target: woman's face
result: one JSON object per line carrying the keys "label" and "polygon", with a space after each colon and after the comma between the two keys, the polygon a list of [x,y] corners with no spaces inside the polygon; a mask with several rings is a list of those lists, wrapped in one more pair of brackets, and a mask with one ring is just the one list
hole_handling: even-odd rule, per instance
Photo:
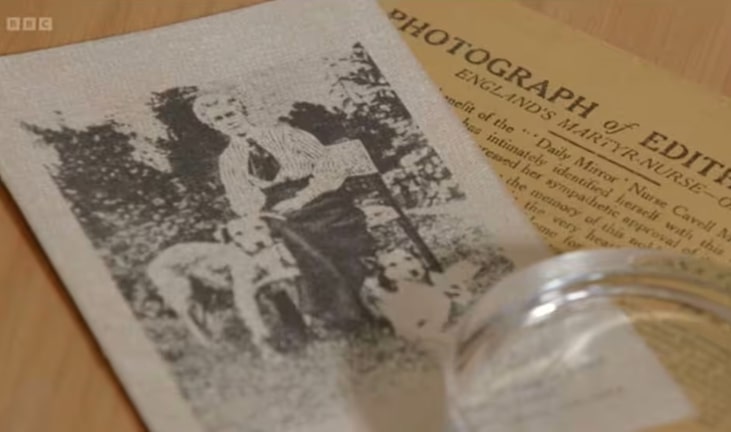
{"label": "woman's face", "polygon": [[247,134],[252,126],[249,122],[244,112],[242,107],[235,98],[216,97],[203,100],[197,101],[195,111],[200,120],[212,127],[228,135],[234,135]]}

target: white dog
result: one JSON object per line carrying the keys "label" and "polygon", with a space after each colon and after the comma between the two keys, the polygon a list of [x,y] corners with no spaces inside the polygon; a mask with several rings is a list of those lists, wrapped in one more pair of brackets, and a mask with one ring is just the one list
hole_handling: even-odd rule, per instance
{"label": "white dog", "polygon": [[368,309],[375,315],[389,321],[396,333],[405,338],[417,342],[442,341],[447,335],[446,331],[450,320],[453,304],[464,305],[470,297],[467,285],[478,272],[479,267],[467,261],[458,262],[443,273],[429,272],[417,257],[402,248],[378,255],[378,263],[381,273],[378,278],[372,277],[366,280],[361,291],[361,298]]}
{"label": "white dog", "polygon": [[218,240],[224,242],[231,241],[248,254],[253,255],[262,250],[273,246],[273,240],[268,226],[265,221],[257,217],[248,217],[231,220],[226,226],[226,229],[217,233]]}
{"label": "white dog", "polygon": [[193,242],[177,244],[160,253],[148,266],[147,275],[157,288],[159,296],[186,323],[187,327],[200,342],[207,344],[211,338],[207,334],[206,314],[203,306],[193,301],[194,280],[202,283],[207,289],[233,291],[233,300],[238,313],[250,331],[255,344],[264,350],[270,333],[259,312],[255,297],[259,287],[276,279],[295,277],[298,273],[291,257],[274,244],[266,224],[259,219],[253,220],[236,219],[228,223],[226,228],[217,234],[222,243]]}
{"label": "white dog", "polygon": [[406,281],[429,282],[427,270],[419,259],[410,252],[404,249],[397,249],[392,251],[379,254],[377,259],[379,267],[387,279],[395,282]]}

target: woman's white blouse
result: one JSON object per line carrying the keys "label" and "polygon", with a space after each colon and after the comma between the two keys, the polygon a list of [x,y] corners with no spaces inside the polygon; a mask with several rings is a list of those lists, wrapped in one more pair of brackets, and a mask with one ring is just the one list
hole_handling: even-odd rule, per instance
{"label": "woman's white blouse", "polygon": [[[227,197],[233,210],[242,216],[257,212],[265,205],[266,197],[261,189],[277,184],[309,177],[315,175],[317,171],[326,175],[321,168],[326,159],[327,149],[312,135],[305,131],[286,125],[281,125],[271,128],[256,128],[246,138],[232,137],[229,145],[219,158],[220,178],[225,188]],[[249,172],[249,157],[252,149],[247,139],[255,141],[259,146],[270,153],[279,162],[279,169],[274,179],[270,181],[258,178]]]}

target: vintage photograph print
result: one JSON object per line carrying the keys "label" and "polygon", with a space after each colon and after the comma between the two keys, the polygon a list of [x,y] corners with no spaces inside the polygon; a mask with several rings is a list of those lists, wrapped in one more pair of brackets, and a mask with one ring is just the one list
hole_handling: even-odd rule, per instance
{"label": "vintage photograph print", "polygon": [[208,431],[293,431],[341,418],[347,399],[360,392],[378,394],[390,386],[397,387],[435,367],[421,348],[447,339],[456,319],[477,296],[514,267],[488,232],[463,218],[468,198],[361,43],[345,45],[342,50],[305,58],[262,71],[174,88],[163,88],[146,96],[147,103],[98,113],[98,120],[80,119],[61,110],[21,120],[46,168],[123,295],[198,418]]}

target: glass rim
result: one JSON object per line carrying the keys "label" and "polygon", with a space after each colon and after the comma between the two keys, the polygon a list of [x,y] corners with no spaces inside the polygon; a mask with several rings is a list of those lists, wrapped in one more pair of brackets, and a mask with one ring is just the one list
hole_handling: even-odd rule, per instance
{"label": "glass rim", "polygon": [[512,334],[556,317],[560,313],[574,313],[578,310],[570,308],[596,300],[609,301],[622,298],[645,299],[677,304],[688,310],[700,311],[708,319],[717,320],[731,331],[731,268],[699,257],[670,251],[625,248],[585,250],[559,255],[529,266],[506,277],[489,289],[485,295],[474,304],[456,330],[453,345],[443,359],[445,385],[450,407],[450,418],[458,423],[459,409],[456,403],[464,379],[470,379],[466,372],[477,354],[484,353],[485,348],[499,350]]}
{"label": "glass rim", "polygon": [[[703,258],[670,251],[624,248],[584,250],[562,254],[534,264],[507,276],[492,287],[473,305],[460,324],[456,336],[457,343],[465,338],[479,322],[498,316],[556,301],[570,302],[599,297],[637,296],[677,302],[700,308],[731,323],[731,266],[727,267]],[[620,290],[613,287],[624,279],[638,284],[638,280],[647,285],[630,288],[625,286]],[[580,289],[584,291],[563,299],[566,293]],[[697,288],[693,292],[683,291],[689,284]]]}

